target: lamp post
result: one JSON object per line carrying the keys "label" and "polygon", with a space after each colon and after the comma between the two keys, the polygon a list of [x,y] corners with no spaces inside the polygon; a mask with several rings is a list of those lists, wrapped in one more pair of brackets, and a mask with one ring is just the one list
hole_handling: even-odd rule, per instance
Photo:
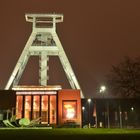
{"label": "lamp post", "polygon": [[122,114],[120,102],[119,103],[119,118],[120,124],[120,128],[122,128]]}
{"label": "lamp post", "polygon": [[97,129],[98,127],[98,123],[97,114],[97,110],[96,106],[97,108],[96,104],[96,100],[95,99],[94,106],[94,111],[95,123]]}
{"label": "lamp post", "polygon": [[[109,113],[109,103],[107,101],[106,106],[107,112],[107,116],[108,128],[110,128],[110,124]],[[100,88],[100,94],[101,92],[104,99],[104,93],[106,90],[106,88],[103,84]],[[105,117],[105,123],[106,121],[106,115]],[[105,111],[103,112],[105,113]],[[105,115],[106,114],[104,114],[104,115]]]}
{"label": "lamp post", "polygon": [[90,107],[91,99],[89,97],[88,101],[89,105],[89,111],[88,116],[89,114],[88,118],[89,122],[88,126],[89,124],[89,129],[91,127],[90,120]]}
{"label": "lamp post", "polygon": [[[104,100],[104,93],[106,89],[107,88],[103,85],[104,86],[101,86],[99,91],[101,94]],[[105,107],[103,112],[104,118],[104,128],[106,125],[106,120]]]}
{"label": "lamp post", "polygon": [[82,125],[82,127],[85,121],[84,120],[84,115],[85,107],[83,105],[82,110],[82,121],[83,119],[82,123],[83,121]]}

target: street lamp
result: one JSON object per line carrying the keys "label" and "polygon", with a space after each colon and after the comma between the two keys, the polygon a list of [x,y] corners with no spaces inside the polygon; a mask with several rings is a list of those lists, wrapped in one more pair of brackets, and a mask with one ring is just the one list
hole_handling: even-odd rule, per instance
{"label": "street lamp", "polygon": [[119,113],[120,121],[119,119],[120,123],[120,128],[122,128],[122,114],[120,102],[119,103]]}
{"label": "street lamp", "polygon": [[90,107],[91,99],[89,97],[88,101],[89,105],[89,115],[88,113],[89,117],[88,115],[89,123],[89,129],[91,125],[90,122]]}
{"label": "street lamp", "polygon": [[104,93],[106,89],[106,87],[104,85],[100,87],[100,93]]}
{"label": "street lamp", "polygon": [[89,104],[91,101],[90,97],[88,100]]}
{"label": "street lamp", "polygon": [[134,107],[131,107],[131,111],[134,111]]}
{"label": "street lamp", "polygon": [[84,105],[82,108],[83,111],[83,113],[85,109]]}
{"label": "street lamp", "polygon": [[[108,124],[108,128],[110,128],[110,124],[109,113],[109,103],[107,101],[106,105],[107,111],[107,118]],[[104,99],[104,93],[106,90],[106,86],[102,85],[100,88],[100,93],[102,93]],[[105,123],[106,121],[106,116],[105,118]],[[105,114],[104,113],[104,115],[105,115]]]}
{"label": "street lamp", "polygon": [[83,105],[82,110],[82,115],[83,121],[81,122],[83,122],[82,124],[83,126],[85,121],[84,120],[84,115],[85,107]]}

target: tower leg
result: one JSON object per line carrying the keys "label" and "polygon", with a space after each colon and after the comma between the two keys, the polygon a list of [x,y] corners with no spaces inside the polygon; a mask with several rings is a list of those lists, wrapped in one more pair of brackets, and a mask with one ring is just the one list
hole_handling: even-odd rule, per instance
{"label": "tower leg", "polygon": [[[69,61],[67,57],[60,41],[58,37],[56,32],[54,31],[52,34],[52,35],[57,47],[58,47],[59,51],[59,58],[60,60],[66,75],[70,84],[73,89],[81,89],[77,79],[71,66]],[[82,91],[81,92],[81,98],[84,98]]]}
{"label": "tower leg", "polygon": [[20,67],[18,72],[17,75],[16,75],[14,80],[13,81],[13,86],[14,86],[18,85],[19,81],[21,78],[23,72],[25,68],[28,61],[29,57],[27,54],[24,58],[24,60]]}
{"label": "tower leg", "polygon": [[18,61],[11,75],[5,88],[7,90],[11,87],[15,80],[15,84],[18,84],[18,82],[21,76],[26,65],[28,59],[26,59],[26,57],[29,58],[26,56],[30,55],[27,53],[29,53],[29,49],[32,44],[33,40],[35,39],[36,33],[37,32],[32,32],[28,40],[22,53],[21,56],[20,56]]}

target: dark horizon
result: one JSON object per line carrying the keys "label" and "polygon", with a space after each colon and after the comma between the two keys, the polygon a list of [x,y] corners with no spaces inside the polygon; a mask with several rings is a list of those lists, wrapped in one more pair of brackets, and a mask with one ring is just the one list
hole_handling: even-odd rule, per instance
{"label": "dark horizon", "polygon": [[[40,0],[20,1],[16,0],[10,1],[6,0],[2,0],[0,3],[1,25],[0,28],[1,32],[0,36],[1,46],[0,65],[1,63],[0,76],[0,89],[4,89],[5,86],[13,70],[31,32],[32,27],[31,23],[25,22],[25,13],[64,13],[64,23],[57,23],[57,32],[67,55],[76,75],[78,79],[82,89],[86,97],[92,97],[96,95],[97,89],[100,85],[104,84],[105,78],[109,73],[112,65],[120,63],[126,55],[132,58],[140,57],[140,48],[139,50],[140,42],[140,0],[129,1],[123,0],[125,1],[118,0],[114,1],[110,0],[105,1],[103,0],[98,1],[92,0],[85,1],[75,0],[68,1],[62,0],[51,0],[53,1],[45,0]],[[50,79],[49,83],[62,85],[63,88],[70,88],[60,63],[57,58],[51,58],[49,63],[52,64],[49,71]],[[30,61],[26,68],[23,76],[20,83],[23,84],[38,84],[38,58],[32,57]]]}

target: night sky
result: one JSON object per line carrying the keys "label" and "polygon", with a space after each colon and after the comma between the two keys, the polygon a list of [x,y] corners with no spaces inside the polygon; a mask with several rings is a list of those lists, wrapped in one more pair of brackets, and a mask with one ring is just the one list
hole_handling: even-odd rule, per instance
{"label": "night sky", "polygon": [[[64,13],[64,22],[57,24],[57,32],[62,43],[65,51],[69,59],[83,91],[86,97],[92,97],[96,95],[96,90],[101,84],[105,84],[105,76],[110,73],[111,65],[117,64],[123,60],[124,56],[135,57],[140,56],[140,0],[71,0],[10,0],[0,0],[0,43],[1,41],[0,50],[0,87],[2,90],[5,86],[13,70],[22,51],[31,32],[32,24],[25,21],[25,13]],[[70,88],[58,58],[50,58],[50,64],[49,75],[50,77],[49,84],[57,84],[62,85],[63,88]],[[38,58],[33,58],[30,59],[23,76],[19,84],[31,84],[38,85]]]}

